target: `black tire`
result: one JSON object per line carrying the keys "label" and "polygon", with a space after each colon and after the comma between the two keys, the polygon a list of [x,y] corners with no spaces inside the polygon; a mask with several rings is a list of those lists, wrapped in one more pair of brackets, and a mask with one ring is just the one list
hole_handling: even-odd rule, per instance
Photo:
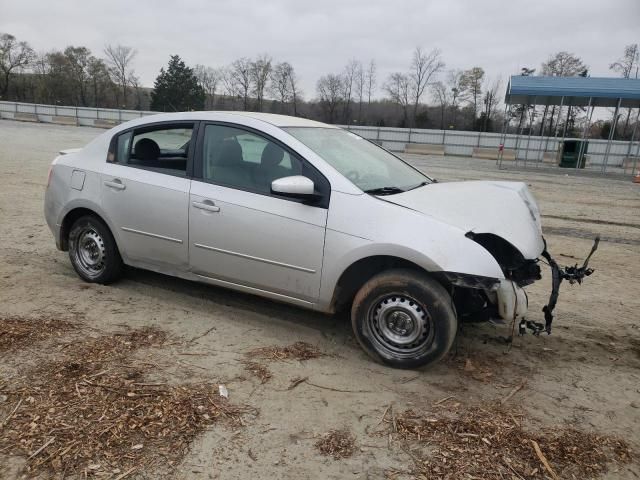
{"label": "black tire", "polygon": [[112,234],[108,227],[99,219],[95,216],[87,215],[77,219],[70,228],[68,241],[69,247],[69,256],[76,273],[86,282],[93,283],[108,284],[120,278],[123,272],[123,262]]}
{"label": "black tire", "polygon": [[355,297],[352,305],[351,316],[353,329],[358,342],[371,357],[382,363],[395,368],[411,369],[434,363],[443,358],[451,348],[457,332],[457,318],[450,296],[444,287],[424,273],[406,269],[396,269],[377,274],[364,284]]}

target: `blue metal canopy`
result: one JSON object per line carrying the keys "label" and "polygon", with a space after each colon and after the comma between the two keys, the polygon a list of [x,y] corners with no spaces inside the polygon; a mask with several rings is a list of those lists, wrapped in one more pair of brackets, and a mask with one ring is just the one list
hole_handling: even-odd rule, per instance
{"label": "blue metal canopy", "polygon": [[505,98],[506,104],[553,105],[578,106],[588,106],[591,98],[591,105],[598,107],[617,107],[619,100],[621,107],[640,108],[640,79],[584,77],[517,76],[511,76]]}

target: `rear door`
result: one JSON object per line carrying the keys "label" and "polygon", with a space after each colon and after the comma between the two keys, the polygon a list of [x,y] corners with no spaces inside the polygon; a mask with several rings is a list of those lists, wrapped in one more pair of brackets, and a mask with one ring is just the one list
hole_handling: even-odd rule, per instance
{"label": "rear door", "polygon": [[150,267],[157,266],[167,269],[186,269],[188,265],[188,212],[190,181],[188,173],[191,165],[192,150],[191,143],[196,127],[196,122],[178,122],[153,124],[121,133],[112,142],[108,159],[102,174],[102,206],[116,230],[122,252],[127,258]]}
{"label": "rear door", "polygon": [[[283,145],[255,131],[232,125],[208,124],[200,129],[197,165],[190,196],[189,217],[190,267],[197,275],[224,283],[295,299],[308,303],[316,302],[319,292],[330,187],[327,181],[313,168]],[[312,204],[272,194],[269,186],[274,179],[297,174],[308,175],[325,195],[322,201]]]}

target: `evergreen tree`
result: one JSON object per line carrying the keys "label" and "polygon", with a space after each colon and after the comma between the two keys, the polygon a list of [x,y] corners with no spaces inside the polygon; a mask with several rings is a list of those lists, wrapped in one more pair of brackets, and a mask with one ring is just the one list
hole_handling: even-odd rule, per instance
{"label": "evergreen tree", "polygon": [[205,93],[192,69],[186,66],[178,55],[172,55],[170,59],[167,70],[162,68],[154,84],[154,88],[151,94],[151,109],[157,111],[178,111],[201,110],[204,108]]}

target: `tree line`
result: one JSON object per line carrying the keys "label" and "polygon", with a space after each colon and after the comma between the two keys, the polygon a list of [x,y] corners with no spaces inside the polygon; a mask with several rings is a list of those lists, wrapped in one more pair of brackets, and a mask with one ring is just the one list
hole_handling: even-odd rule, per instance
{"label": "tree line", "polygon": [[[561,110],[556,107],[513,106],[505,113],[500,106],[505,86],[500,78],[489,78],[481,66],[473,66],[465,70],[447,69],[440,49],[415,48],[405,70],[391,73],[380,79],[375,58],[364,61],[352,59],[339,71],[323,74],[317,80],[314,92],[303,92],[294,66],[286,61],[278,61],[265,54],[253,58],[243,57],[221,67],[201,65],[188,66],[178,55],[171,55],[167,67],[162,67],[152,89],[142,86],[134,68],[137,51],[131,46],[106,45],[99,55],[82,46],[69,46],[63,50],[38,53],[27,43],[7,33],[0,33],[0,99],[37,103],[162,111],[205,110],[252,110],[300,116],[341,124],[486,131],[500,131],[506,119],[514,132],[527,133],[531,124],[538,135],[552,135],[558,131],[575,135],[578,122],[584,121],[585,109],[576,107]],[[588,76],[589,68],[580,58],[562,50],[541,64],[540,74],[552,76]],[[626,46],[622,57],[611,63],[610,69],[625,78],[638,77],[638,44]],[[629,109],[623,121],[619,122],[619,136],[629,136],[632,117]],[[521,75],[535,75],[536,68],[523,68]],[[606,130],[606,122],[600,122],[600,130]]]}

